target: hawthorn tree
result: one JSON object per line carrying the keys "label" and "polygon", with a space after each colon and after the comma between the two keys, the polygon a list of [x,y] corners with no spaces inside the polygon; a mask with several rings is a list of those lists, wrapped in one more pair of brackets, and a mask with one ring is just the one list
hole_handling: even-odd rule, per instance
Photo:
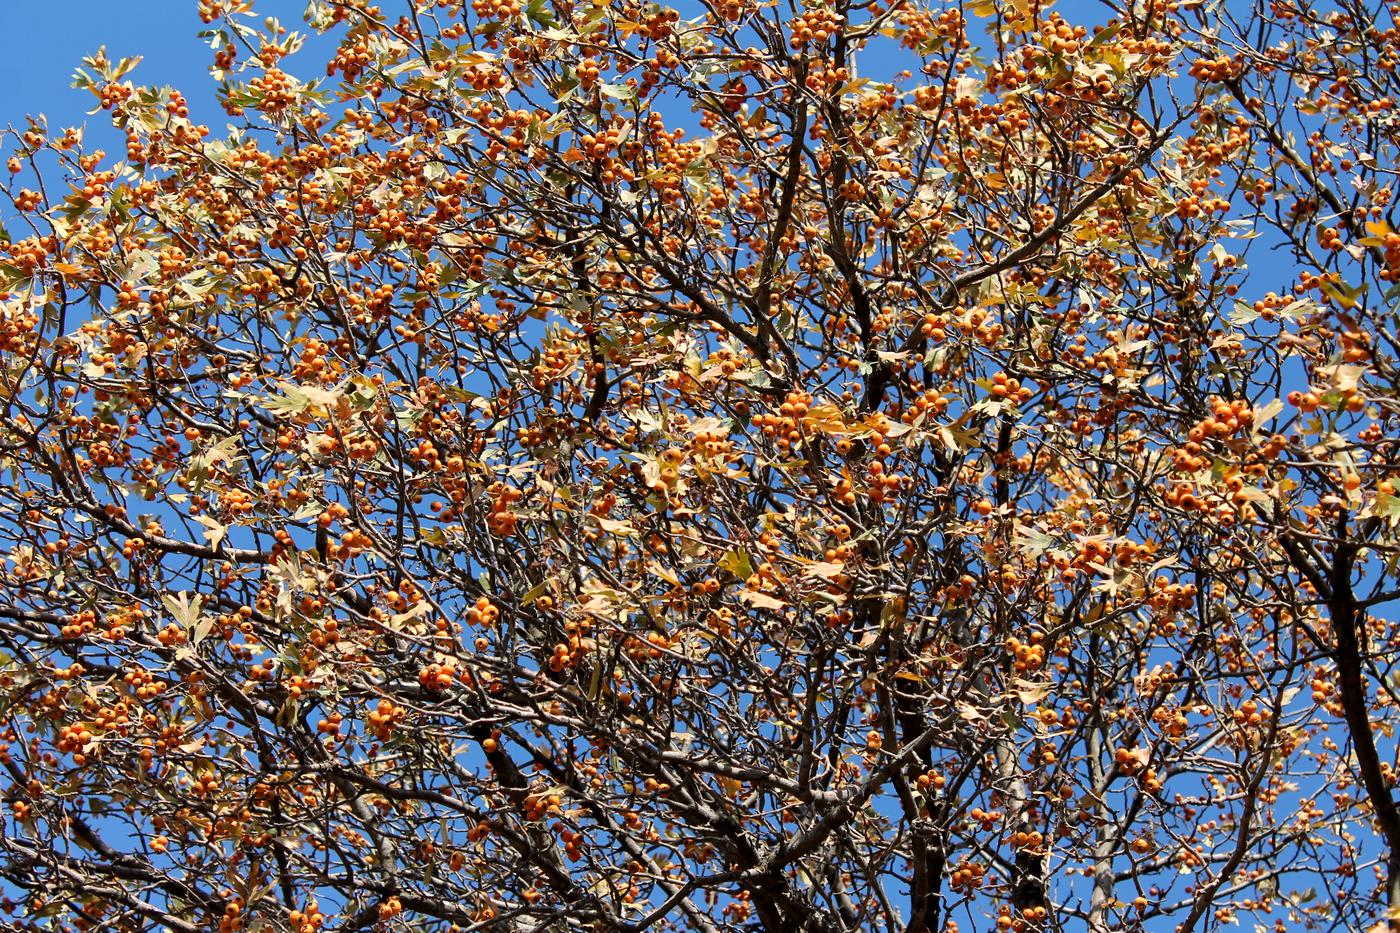
{"label": "hawthorn tree", "polygon": [[1059,11],[1023,0],[640,3],[633,0],[311,0],[306,22],[331,59],[316,78],[300,36],[239,0],[201,3],[230,129],[213,131],[177,91],[133,84],[132,62],[93,55],[76,78],[126,142],[112,155],[38,119],[8,134],[0,373],[1,894],[11,930],[344,931],[1128,931],[1400,929],[1396,714],[1400,379],[1397,369],[1396,4],[1369,0],[1107,3]]}

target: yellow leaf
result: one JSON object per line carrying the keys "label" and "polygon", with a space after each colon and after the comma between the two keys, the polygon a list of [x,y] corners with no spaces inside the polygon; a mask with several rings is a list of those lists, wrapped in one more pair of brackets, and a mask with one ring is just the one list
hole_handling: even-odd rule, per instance
{"label": "yellow leaf", "polygon": [[1344,308],[1350,309],[1358,306],[1358,302],[1355,297],[1356,292],[1344,286],[1339,286],[1329,280],[1324,279],[1319,286],[1322,292]]}
{"label": "yellow leaf", "polygon": [[843,572],[845,564],[841,563],[817,561],[808,565],[806,569],[812,575],[826,579],[830,579]]}
{"label": "yellow leaf", "polygon": [[1014,689],[1018,697],[1023,704],[1029,705],[1037,703],[1048,695],[1051,689],[1051,684],[1047,682],[1036,683],[1025,679],[1016,679]]}
{"label": "yellow leaf", "polygon": [[836,405],[829,403],[822,403],[810,407],[807,414],[803,419],[803,423],[811,429],[828,434],[843,434],[850,433],[841,410]]}
{"label": "yellow leaf", "polygon": [[674,587],[681,585],[679,578],[667,568],[660,564],[654,561],[650,561],[647,566],[650,571],[669,584]]}
{"label": "yellow leaf", "polygon": [[765,593],[746,589],[739,592],[739,598],[743,601],[748,603],[756,608],[779,610],[785,608],[787,604],[780,600]]}
{"label": "yellow leaf", "polygon": [[596,521],[602,530],[609,533],[627,537],[636,537],[638,534],[637,530],[628,522],[609,519],[602,516],[595,516]]}

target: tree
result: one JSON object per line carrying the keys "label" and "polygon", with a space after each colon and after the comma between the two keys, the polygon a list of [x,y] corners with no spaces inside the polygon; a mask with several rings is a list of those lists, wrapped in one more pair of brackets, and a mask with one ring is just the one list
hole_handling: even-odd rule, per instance
{"label": "tree", "polygon": [[0,641],[5,783],[0,885],[15,930],[806,931],[1400,929],[1395,690],[1400,378],[1396,368],[1400,236],[1393,203],[1400,40],[1392,4],[1138,2],[1059,12],[1020,0],[685,4],[495,0],[311,0],[307,23],[335,46],[322,81],[295,76],[302,37],[237,0],[203,2],[229,133],[196,122],[180,92],[132,84],[133,61],[91,56],[77,78],[127,141],[117,158],[37,119],[10,136],[0,435]]}

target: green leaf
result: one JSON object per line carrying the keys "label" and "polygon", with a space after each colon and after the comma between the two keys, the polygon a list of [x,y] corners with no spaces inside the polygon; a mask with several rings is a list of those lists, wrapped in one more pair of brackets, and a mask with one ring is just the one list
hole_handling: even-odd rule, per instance
{"label": "green leaf", "polygon": [[310,410],[327,408],[335,404],[343,393],[343,384],[329,390],[313,385],[298,385],[281,380],[277,385],[282,394],[278,396],[270,396],[264,399],[264,407],[276,414],[299,414]]}
{"label": "green leaf", "polygon": [[635,100],[637,96],[635,89],[625,84],[611,84],[605,83],[599,85],[600,92],[605,96],[620,100]]}
{"label": "green leaf", "polygon": [[192,632],[191,642],[197,645],[208,633],[212,625],[212,618],[202,618],[201,611],[203,604],[203,597],[198,594],[192,596],[184,591],[174,596],[166,595],[161,600],[174,619],[185,629]]}
{"label": "green leaf", "polygon": [[527,605],[531,604],[547,592],[548,581],[542,581],[524,594],[520,600],[521,605]]}
{"label": "green leaf", "polygon": [[749,556],[746,551],[738,550],[730,550],[718,562],[718,567],[728,572],[740,580],[745,580],[753,574],[753,569]]}

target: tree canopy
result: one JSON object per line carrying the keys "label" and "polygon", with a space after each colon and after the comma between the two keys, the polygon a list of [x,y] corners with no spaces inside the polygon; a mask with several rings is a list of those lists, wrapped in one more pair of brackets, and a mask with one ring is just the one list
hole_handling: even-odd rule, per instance
{"label": "tree canopy", "polygon": [[135,60],[90,56],[75,80],[126,149],[104,154],[77,130],[33,121],[6,134],[0,290],[0,907],[14,930],[834,933],[1400,930],[1398,495],[1397,4],[1375,0],[1106,0],[1097,6],[1005,0],[688,0],[676,8],[629,0],[311,0],[303,35],[236,0],[202,0],[223,114],[194,114],[179,90],[140,85]]}

